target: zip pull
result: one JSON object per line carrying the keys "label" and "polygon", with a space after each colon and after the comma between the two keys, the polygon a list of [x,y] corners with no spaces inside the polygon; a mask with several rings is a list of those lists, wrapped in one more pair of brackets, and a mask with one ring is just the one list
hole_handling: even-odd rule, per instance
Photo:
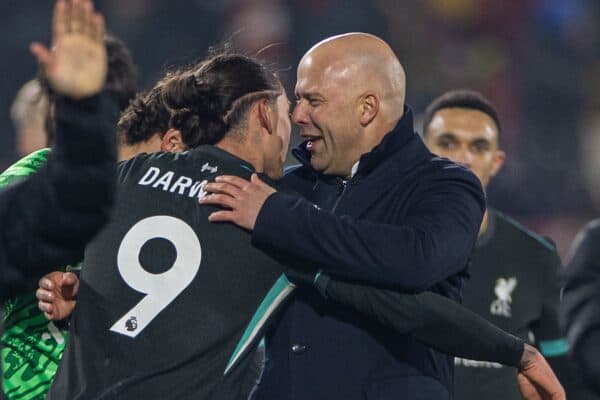
{"label": "zip pull", "polygon": [[342,179],[340,183],[342,184],[338,185],[337,196],[339,196],[344,193],[345,190],[348,182],[349,181],[345,180]]}

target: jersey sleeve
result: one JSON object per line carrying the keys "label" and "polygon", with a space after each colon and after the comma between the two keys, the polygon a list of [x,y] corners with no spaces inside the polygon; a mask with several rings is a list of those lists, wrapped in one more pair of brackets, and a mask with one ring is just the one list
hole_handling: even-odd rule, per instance
{"label": "jersey sleeve", "polygon": [[457,303],[445,297],[429,292],[422,292],[418,294],[408,294],[332,279],[323,274],[301,273],[295,270],[286,272],[292,281],[314,286],[322,295],[330,300],[352,308],[366,316],[376,319],[378,323],[400,334],[410,334],[426,345],[450,355],[477,360],[496,362],[506,365],[517,367],[522,356],[524,341],[504,331]]}
{"label": "jersey sleeve", "polygon": [[30,287],[39,276],[53,267],[79,261],[82,257],[84,245],[99,229],[108,217],[114,194],[114,174],[116,162],[116,150],[115,125],[118,112],[114,99],[109,94],[103,94],[78,102],[62,98],[57,100],[56,109],[57,135],[55,148],[48,157],[48,162],[33,175],[0,191],[0,219],[2,226],[0,250],[3,259],[0,286],[1,298],[11,297]]}

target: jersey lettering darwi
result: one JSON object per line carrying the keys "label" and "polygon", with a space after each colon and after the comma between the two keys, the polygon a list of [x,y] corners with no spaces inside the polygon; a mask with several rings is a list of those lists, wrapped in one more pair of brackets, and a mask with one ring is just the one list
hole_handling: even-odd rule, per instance
{"label": "jersey lettering darwi", "polygon": [[48,399],[228,399],[246,396],[240,388],[253,351],[270,317],[294,287],[281,273],[285,270],[279,262],[252,247],[250,233],[229,223],[210,223],[207,216],[217,208],[198,204],[198,199],[205,195],[204,185],[219,175],[228,174],[248,178],[253,171],[251,165],[215,147],[203,146],[181,154],[162,153],[140,156],[119,165],[117,201],[112,220],[86,249],[77,308],[72,317],[70,339]]}

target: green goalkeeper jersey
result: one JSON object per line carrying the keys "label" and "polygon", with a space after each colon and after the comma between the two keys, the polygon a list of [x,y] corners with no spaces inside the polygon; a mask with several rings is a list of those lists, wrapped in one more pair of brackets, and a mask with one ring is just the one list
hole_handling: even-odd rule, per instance
{"label": "green goalkeeper jersey", "polygon": [[[4,331],[2,335],[2,350],[3,390],[7,400],[43,400],[52,382],[65,347],[66,341],[66,333],[57,328],[53,322],[47,320],[37,306],[37,300],[33,292],[10,300],[4,306]],[[42,149],[23,158],[10,167],[0,175],[0,188],[24,178],[34,173],[44,165],[50,150]]]}

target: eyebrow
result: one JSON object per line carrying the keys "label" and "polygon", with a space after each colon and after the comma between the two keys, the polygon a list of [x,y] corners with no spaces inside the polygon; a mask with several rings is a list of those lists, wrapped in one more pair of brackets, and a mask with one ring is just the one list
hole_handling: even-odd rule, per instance
{"label": "eyebrow", "polygon": [[318,92],[306,92],[300,93],[296,91],[295,93],[295,97],[298,98],[311,98],[318,97],[323,98],[323,96]]}
{"label": "eyebrow", "polygon": [[438,139],[449,139],[456,140],[457,138],[455,134],[451,132],[445,132],[438,136]]}
{"label": "eyebrow", "polygon": [[489,146],[490,144],[491,146],[491,142],[487,139],[481,138],[479,138],[472,141],[472,144],[478,144],[476,145],[484,144]]}

